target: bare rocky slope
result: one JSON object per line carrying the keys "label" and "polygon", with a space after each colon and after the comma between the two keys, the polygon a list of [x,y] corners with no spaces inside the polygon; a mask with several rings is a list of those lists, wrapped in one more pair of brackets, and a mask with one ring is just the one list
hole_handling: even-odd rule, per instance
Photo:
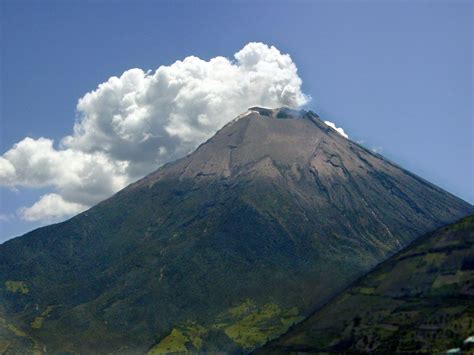
{"label": "bare rocky slope", "polygon": [[366,272],[422,234],[474,212],[474,207],[340,135],[321,121],[314,112],[253,108],[226,126],[187,157],[166,165],[87,211],[65,222],[38,229],[0,245],[0,294],[1,312],[0,342],[9,353],[22,346],[49,351],[162,353],[187,350],[248,352],[282,333]]}

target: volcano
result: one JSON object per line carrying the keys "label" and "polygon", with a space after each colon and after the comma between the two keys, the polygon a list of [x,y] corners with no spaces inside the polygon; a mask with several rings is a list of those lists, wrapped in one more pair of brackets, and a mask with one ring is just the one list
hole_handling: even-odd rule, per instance
{"label": "volcano", "polygon": [[6,350],[29,349],[51,352],[163,353],[181,351],[213,351],[248,352],[282,333],[333,297],[353,281],[424,233],[474,212],[473,206],[342,136],[310,111],[253,107],[232,121],[188,156],[162,167],[90,209],[64,222],[38,229],[0,245],[0,343]]}

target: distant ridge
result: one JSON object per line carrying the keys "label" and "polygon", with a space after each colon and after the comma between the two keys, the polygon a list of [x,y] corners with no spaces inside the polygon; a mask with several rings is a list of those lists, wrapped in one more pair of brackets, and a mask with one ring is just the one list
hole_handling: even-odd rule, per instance
{"label": "distant ridge", "polygon": [[474,333],[474,216],[470,216],[456,223],[439,229],[420,238],[364,276],[326,305],[280,338],[271,342],[255,353],[258,354],[274,354],[336,352],[363,353],[373,352],[380,353],[443,353],[450,349],[468,350],[463,342]]}

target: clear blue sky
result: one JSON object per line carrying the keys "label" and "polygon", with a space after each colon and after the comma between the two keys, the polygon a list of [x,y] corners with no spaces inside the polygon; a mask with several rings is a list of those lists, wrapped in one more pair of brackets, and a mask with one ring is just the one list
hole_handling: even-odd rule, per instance
{"label": "clear blue sky", "polygon": [[[181,1],[33,1],[1,0],[1,127],[0,154],[25,137],[48,137],[57,140],[71,132],[78,98],[109,78],[131,68],[153,69],[191,55],[206,59],[220,55],[230,57],[250,41],[261,41],[291,55],[303,80],[303,91],[313,97],[309,106],[324,118],[342,126],[353,140],[363,140],[367,148],[380,147],[384,156],[473,204],[473,57],[473,1]],[[21,189],[17,192],[1,187],[0,213],[10,215],[23,206],[33,204],[46,189]],[[20,234],[37,225],[15,220],[0,223],[0,240]]]}

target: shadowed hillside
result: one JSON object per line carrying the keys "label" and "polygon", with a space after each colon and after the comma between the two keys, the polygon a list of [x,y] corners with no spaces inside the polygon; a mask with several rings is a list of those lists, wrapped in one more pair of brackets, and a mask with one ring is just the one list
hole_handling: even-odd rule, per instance
{"label": "shadowed hillside", "polygon": [[279,339],[272,342],[256,353],[261,354],[331,352],[356,352],[401,353],[421,352],[426,353],[441,353],[452,348],[460,348],[466,338],[474,334],[474,215],[420,238],[408,247],[379,266],[354,284],[328,304]]}

